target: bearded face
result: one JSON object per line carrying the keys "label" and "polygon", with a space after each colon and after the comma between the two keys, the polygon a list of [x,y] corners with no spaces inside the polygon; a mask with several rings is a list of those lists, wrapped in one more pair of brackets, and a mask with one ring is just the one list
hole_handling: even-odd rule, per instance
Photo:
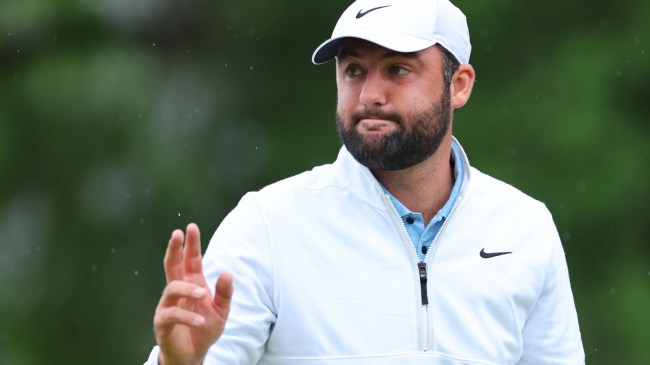
{"label": "bearded face", "polygon": [[[448,87],[443,92],[439,100],[423,110],[412,110],[406,115],[401,115],[397,113],[387,113],[375,106],[366,107],[362,112],[352,114],[349,120],[345,120],[343,116],[337,112],[337,130],[342,143],[357,161],[372,170],[384,171],[406,169],[424,161],[437,151],[450,126],[450,91]],[[360,121],[367,118],[381,119],[394,122],[398,127],[391,132],[378,136],[370,136],[359,132],[357,126]]]}

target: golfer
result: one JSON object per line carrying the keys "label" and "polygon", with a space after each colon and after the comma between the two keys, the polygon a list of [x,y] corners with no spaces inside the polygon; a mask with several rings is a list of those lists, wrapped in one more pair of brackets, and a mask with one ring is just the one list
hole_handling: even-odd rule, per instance
{"label": "golfer", "polygon": [[177,365],[183,364],[368,365],[402,364],[433,365],[584,364],[584,354],[564,252],[550,213],[542,203],[472,167],[459,141],[452,135],[455,112],[469,101],[476,75],[470,63],[471,46],[465,14],[447,0],[358,0],[343,12],[331,36],[314,51],[313,63],[335,62],[337,90],[336,125],[342,144],[335,161],[246,194],[219,226],[202,258],[199,229],[194,223],[171,234],[164,262],[167,283],[154,315],[156,345],[146,364]]}

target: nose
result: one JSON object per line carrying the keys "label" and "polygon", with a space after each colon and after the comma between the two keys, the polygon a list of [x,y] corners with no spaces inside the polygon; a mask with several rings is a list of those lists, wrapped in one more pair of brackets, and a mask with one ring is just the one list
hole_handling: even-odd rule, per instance
{"label": "nose", "polygon": [[367,72],[365,81],[360,96],[360,103],[366,106],[371,106],[373,105],[378,106],[385,105],[387,100],[386,93],[387,92],[386,88],[387,86],[382,77],[378,72]]}

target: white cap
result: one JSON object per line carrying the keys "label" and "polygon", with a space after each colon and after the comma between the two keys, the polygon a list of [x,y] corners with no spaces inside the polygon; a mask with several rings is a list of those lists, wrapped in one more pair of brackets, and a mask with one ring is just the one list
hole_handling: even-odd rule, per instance
{"label": "white cap", "polygon": [[461,64],[469,63],[471,48],[468,28],[465,15],[448,0],[358,0],[351,4],[341,16],[335,27],[331,38],[320,45],[311,57],[314,64],[322,64],[337,56],[341,44],[345,38],[352,37],[366,40],[397,52],[416,52],[430,47],[438,43],[452,53]]}

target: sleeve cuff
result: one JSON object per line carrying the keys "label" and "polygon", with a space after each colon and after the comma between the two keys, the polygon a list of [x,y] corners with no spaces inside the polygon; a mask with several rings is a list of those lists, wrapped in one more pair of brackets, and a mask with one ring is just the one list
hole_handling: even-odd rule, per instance
{"label": "sleeve cuff", "polygon": [[148,360],[142,365],[158,365],[158,359],[160,350],[158,346],[155,346],[152,350],[150,354]]}

